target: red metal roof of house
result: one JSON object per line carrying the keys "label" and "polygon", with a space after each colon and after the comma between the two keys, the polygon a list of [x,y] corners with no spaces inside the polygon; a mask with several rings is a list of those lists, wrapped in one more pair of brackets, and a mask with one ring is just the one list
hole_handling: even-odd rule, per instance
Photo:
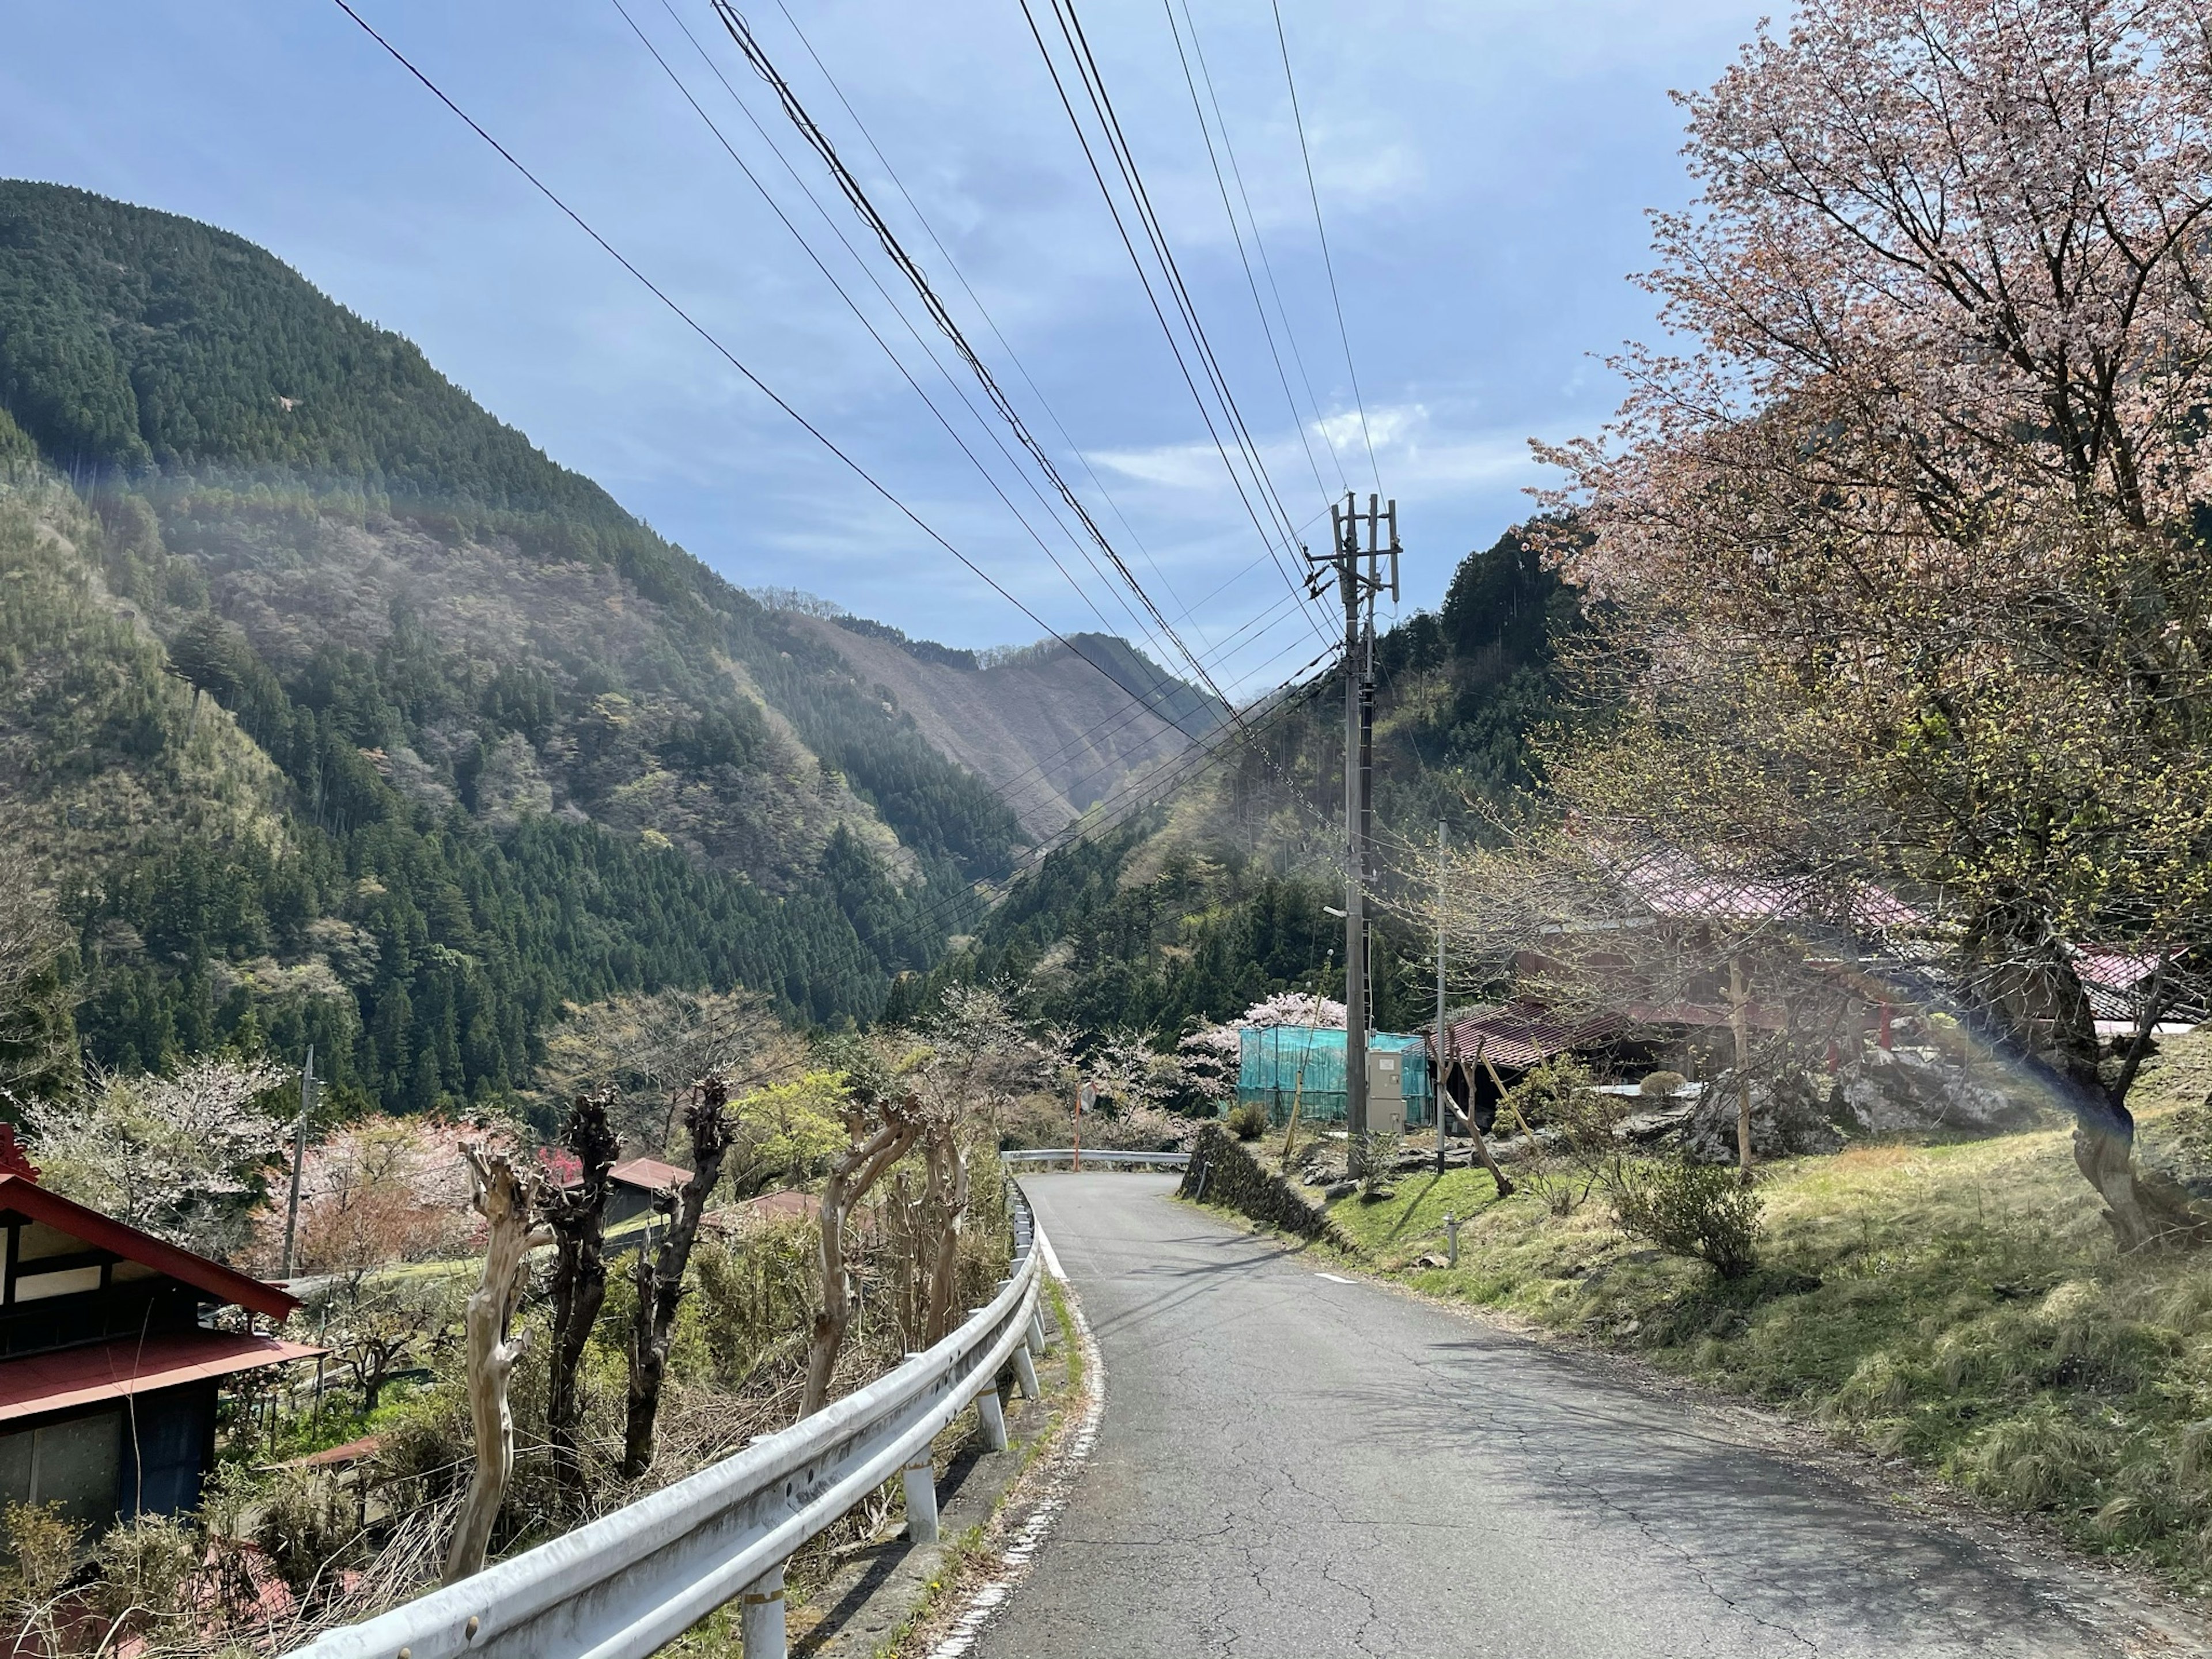
{"label": "red metal roof of house", "polygon": [[637,1158],[615,1165],[610,1172],[610,1180],[656,1192],[685,1184],[692,1179],[692,1172],[653,1158]]}
{"label": "red metal roof of house", "polygon": [[314,1346],[242,1333],[199,1330],[136,1337],[0,1360],[0,1422],[116,1399],[313,1356],[324,1351]]}
{"label": "red metal roof of house", "polygon": [[279,1321],[288,1319],[298,1305],[297,1299],[283,1290],[158,1238],[64,1197],[18,1174],[0,1172],[0,1211],[12,1212],[52,1226],[92,1246],[151,1267],[223,1302],[234,1304]]}
{"label": "red metal roof of house", "polygon": [[1449,1051],[1472,1065],[1479,1052],[1499,1070],[1528,1070],[1556,1056],[1598,1042],[1619,1031],[1625,1023],[1617,1014],[1600,1014],[1578,1021],[1563,1018],[1531,1003],[1519,1003],[1473,1008],[1446,1022]]}

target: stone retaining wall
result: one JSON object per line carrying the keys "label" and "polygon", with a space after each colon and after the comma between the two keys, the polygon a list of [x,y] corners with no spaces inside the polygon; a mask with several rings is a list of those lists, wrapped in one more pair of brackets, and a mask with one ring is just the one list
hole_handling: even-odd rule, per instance
{"label": "stone retaining wall", "polygon": [[1202,1126],[1178,1194],[1231,1209],[1264,1224],[1307,1239],[1318,1239],[1348,1249],[1349,1244],[1324,1211],[1311,1203],[1289,1182],[1264,1170],[1244,1147],[1217,1123]]}

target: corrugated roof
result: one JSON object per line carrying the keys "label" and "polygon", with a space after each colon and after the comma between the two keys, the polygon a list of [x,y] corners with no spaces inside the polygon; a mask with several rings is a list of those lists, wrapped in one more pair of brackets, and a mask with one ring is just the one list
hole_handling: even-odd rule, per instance
{"label": "corrugated roof", "polygon": [[1626,1023],[1618,1014],[1598,1014],[1579,1020],[1562,1018],[1533,1003],[1518,1003],[1476,1007],[1447,1018],[1447,1046],[1455,1056],[1473,1064],[1478,1051],[1500,1070],[1528,1070],[1559,1055],[1597,1044],[1620,1031]]}
{"label": "corrugated roof", "polygon": [[117,1340],[0,1361],[0,1422],[129,1396],[313,1356],[325,1351],[314,1346],[242,1333],[199,1330]]}
{"label": "corrugated roof", "polygon": [[656,1192],[671,1188],[681,1187],[691,1180],[693,1172],[656,1159],[640,1158],[617,1164],[610,1172],[610,1179],[614,1182]]}
{"label": "corrugated roof", "polygon": [[282,1289],[160,1239],[64,1197],[16,1174],[0,1172],[0,1210],[10,1211],[50,1225],[94,1247],[149,1267],[222,1301],[234,1304],[280,1321],[289,1318],[298,1305],[298,1300]]}

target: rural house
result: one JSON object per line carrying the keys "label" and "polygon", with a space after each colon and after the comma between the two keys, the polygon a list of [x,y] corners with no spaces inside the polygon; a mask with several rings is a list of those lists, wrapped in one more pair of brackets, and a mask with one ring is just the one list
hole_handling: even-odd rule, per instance
{"label": "rural house", "polygon": [[232,1305],[281,1322],[297,1305],[283,1290],[155,1237],[43,1188],[6,1125],[0,1125],[0,1227],[4,1227],[4,1295],[0,1295],[0,1504],[58,1503],[71,1520],[96,1528],[118,1518],[194,1509],[215,1455],[216,1392],[222,1378],[316,1354],[317,1349],[271,1337],[207,1327],[203,1314]]}

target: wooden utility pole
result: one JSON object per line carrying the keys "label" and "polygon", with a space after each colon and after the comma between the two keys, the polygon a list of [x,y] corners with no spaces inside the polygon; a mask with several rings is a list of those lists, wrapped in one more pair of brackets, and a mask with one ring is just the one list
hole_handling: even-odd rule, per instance
{"label": "wooden utility pole", "polygon": [[[1345,615],[1345,814],[1347,860],[1346,888],[1346,1118],[1350,1157],[1355,1168],[1362,1166],[1370,1125],[1365,1068],[1369,1010],[1364,888],[1371,824],[1374,598],[1387,586],[1395,601],[1399,590],[1399,544],[1395,499],[1386,504],[1372,493],[1364,514],[1349,491],[1342,506],[1331,505],[1332,546],[1326,558],[1307,556],[1317,581],[1324,567],[1335,575]],[[1389,560],[1387,582],[1380,566]]]}

